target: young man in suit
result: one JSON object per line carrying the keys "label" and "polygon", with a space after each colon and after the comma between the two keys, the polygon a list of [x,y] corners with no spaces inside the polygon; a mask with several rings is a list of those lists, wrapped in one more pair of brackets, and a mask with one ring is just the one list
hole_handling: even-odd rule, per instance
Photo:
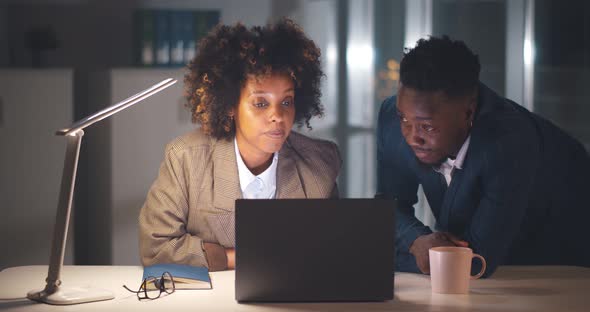
{"label": "young man in suit", "polygon": [[[477,56],[461,41],[432,37],[418,41],[417,46],[406,53],[401,63],[398,95],[385,100],[380,110],[377,135],[378,157],[378,197],[397,198],[399,202],[397,213],[396,270],[429,273],[429,248],[439,246],[467,246],[487,259],[487,276],[493,273],[499,264],[557,264],[590,266],[590,250],[585,228],[590,220],[590,202],[587,197],[590,162],[588,153],[580,143],[551,123],[508,99],[501,97],[479,81],[480,64]],[[421,184],[436,220],[435,233],[416,218],[413,206],[417,201],[417,188]],[[479,261],[474,261],[473,271],[480,270]]]}

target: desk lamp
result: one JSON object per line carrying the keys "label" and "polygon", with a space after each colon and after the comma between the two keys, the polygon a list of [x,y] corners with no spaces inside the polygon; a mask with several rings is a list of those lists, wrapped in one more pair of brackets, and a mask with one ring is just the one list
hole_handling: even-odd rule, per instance
{"label": "desk lamp", "polygon": [[66,305],[113,299],[114,295],[109,291],[87,287],[75,286],[61,287],[60,273],[63,266],[66,240],[74,190],[81,141],[84,134],[83,129],[92,124],[110,116],[131,106],[163,90],[177,82],[176,80],[168,78],[139,93],[76,122],[71,127],[58,130],[55,135],[66,137],[67,145],[58,204],[48,272],[47,283],[44,289],[30,291],[27,295],[28,299],[58,305]]}

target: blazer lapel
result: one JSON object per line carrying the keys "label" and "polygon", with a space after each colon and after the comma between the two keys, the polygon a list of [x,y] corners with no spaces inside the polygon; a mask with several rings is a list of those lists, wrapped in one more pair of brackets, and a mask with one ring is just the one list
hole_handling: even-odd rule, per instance
{"label": "blazer lapel", "polygon": [[239,183],[239,179],[234,144],[233,140],[218,140],[213,151],[213,172],[214,176],[213,183],[213,203],[214,207],[224,210],[233,212],[235,208],[235,199],[242,198],[242,195]]}
{"label": "blazer lapel", "polygon": [[307,198],[306,194],[303,188],[302,183],[295,156],[296,156],[288,141],[284,143],[282,150],[280,150],[277,171],[277,183],[276,198]]}
{"label": "blazer lapel", "polygon": [[444,179],[441,175],[433,170],[431,166],[428,166],[419,164],[417,160],[415,160],[414,166],[416,170],[420,176],[421,183],[425,193],[427,196],[428,203],[437,222],[437,226],[440,221],[440,217],[441,207],[443,203],[446,191],[446,187],[442,185],[441,178]]}
{"label": "blazer lapel", "polygon": [[442,203],[440,215],[441,217],[441,225],[445,231],[450,231],[452,226],[450,221],[451,215],[451,211],[453,207],[453,202],[458,189],[459,190],[462,179],[464,169],[454,169],[453,177],[449,186],[445,194],[444,199]]}

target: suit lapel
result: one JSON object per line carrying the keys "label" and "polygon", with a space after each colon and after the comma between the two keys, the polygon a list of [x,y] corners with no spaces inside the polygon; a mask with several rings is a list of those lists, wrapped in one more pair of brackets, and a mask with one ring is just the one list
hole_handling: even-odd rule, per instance
{"label": "suit lapel", "polygon": [[444,199],[442,203],[440,216],[442,216],[440,220],[444,230],[447,231],[451,230],[451,224],[450,222],[451,218],[454,199],[458,189],[459,189],[462,180],[463,174],[464,169],[455,169],[453,175],[451,182],[445,194]]}
{"label": "suit lapel", "polygon": [[234,144],[233,140],[217,140],[213,153],[214,178],[213,183],[213,203],[214,207],[233,212],[235,208],[235,199],[242,198],[242,195],[239,183],[239,179]]}
{"label": "suit lapel", "polygon": [[302,183],[295,156],[295,152],[294,152],[287,139],[279,153],[279,158],[277,170],[277,185],[276,198],[307,198],[306,194],[303,188]]}
{"label": "suit lapel", "polygon": [[428,203],[434,216],[436,220],[436,225],[438,228],[440,221],[440,215],[442,203],[443,203],[446,191],[441,185],[439,174],[435,172],[430,168],[428,168],[429,172],[424,172],[421,179],[422,186],[427,197]]}

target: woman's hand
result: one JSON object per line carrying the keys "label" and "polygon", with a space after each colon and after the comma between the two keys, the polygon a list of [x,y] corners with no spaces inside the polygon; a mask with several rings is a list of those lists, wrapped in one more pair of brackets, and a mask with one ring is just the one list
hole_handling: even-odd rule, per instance
{"label": "woman's hand", "polygon": [[235,269],[235,248],[225,248],[219,244],[211,243],[203,243],[203,247],[206,256],[210,271],[219,271],[231,269]]}
{"label": "woman's hand", "polygon": [[228,270],[232,270],[235,269],[235,249],[233,248],[227,248],[225,249],[227,261],[227,268]]}
{"label": "woman's hand", "polygon": [[203,243],[203,249],[205,253],[210,272],[211,271],[219,271],[226,270],[228,266],[228,261],[226,253],[225,248],[218,244],[212,243]]}

